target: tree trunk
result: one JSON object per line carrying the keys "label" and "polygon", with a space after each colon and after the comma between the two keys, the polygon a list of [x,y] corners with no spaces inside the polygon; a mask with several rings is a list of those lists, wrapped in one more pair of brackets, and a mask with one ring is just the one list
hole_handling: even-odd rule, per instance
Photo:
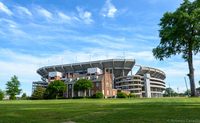
{"label": "tree trunk", "polygon": [[86,96],[86,90],[84,90],[84,99]]}
{"label": "tree trunk", "polygon": [[188,63],[189,71],[188,77],[189,76],[191,91],[191,95],[192,97],[196,96],[196,91],[194,78],[194,74],[193,61],[193,54],[191,50],[188,52],[188,61],[187,59]]}
{"label": "tree trunk", "polygon": [[58,99],[58,94],[56,94],[56,99]]}

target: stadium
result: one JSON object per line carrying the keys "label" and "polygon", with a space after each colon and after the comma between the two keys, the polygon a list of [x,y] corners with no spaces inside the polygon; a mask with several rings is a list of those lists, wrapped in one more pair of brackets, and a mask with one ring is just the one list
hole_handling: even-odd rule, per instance
{"label": "stadium", "polygon": [[164,72],[158,69],[154,68],[146,67],[142,67],[142,65],[135,75],[124,76],[118,77],[115,80],[115,84],[117,89],[125,90],[130,91],[130,92],[135,94],[139,97],[149,97],[147,98],[154,97],[162,97],[164,88],[165,90],[165,84],[164,80],[166,77]]}
{"label": "stadium", "polygon": [[37,72],[41,77],[41,81],[37,81],[32,84],[33,91],[38,86],[46,87],[51,82],[55,80],[62,80],[66,85],[68,89],[66,93],[66,98],[71,98],[79,96],[83,96],[83,92],[76,92],[73,90],[73,86],[77,80],[82,79],[87,79],[92,80],[93,84],[93,88],[87,91],[87,96],[91,96],[97,92],[102,92],[105,98],[110,97],[116,97],[117,91],[125,91],[129,93],[133,93],[139,97],[149,97],[147,98],[156,97],[162,97],[162,93],[165,88],[165,84],[164,80],[166,77],[164,72],[156,68],[144,67],[141,66],[139,70],[133,76],[132,70],[135,65],[135,59],[109,59],[107,60],[103,60],[84,62],[69,64],[46,66],[38,69]]}

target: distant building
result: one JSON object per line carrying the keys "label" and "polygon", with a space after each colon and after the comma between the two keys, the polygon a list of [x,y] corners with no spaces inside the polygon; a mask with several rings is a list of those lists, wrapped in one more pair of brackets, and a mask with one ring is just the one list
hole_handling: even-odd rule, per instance
{"label": "distant building", "polygon": [[135,94],[139,97],[162,97],[162,92],[166,86],[164,81],[165,77],[165,73],[162,71],[154,68],[146,67],[141,67],[138,72],[134,75],[128,76],[128,73],[132,71],[132,69],[135,64],[135,60],[131,59],[109,59],[107,60],[103,60],[87,62],[68,64],[59,65],[43,67],[37,70],[37,73],[42,76],[42,81],[33,82],[33,90],[38,86],[47,87],[48,83],[49,83],[55,80],[62,80],[66,85],[68,89],[66,93],[66,98],[70,98],[78,96],[83,96],[83,92],[78,92],[74,91],[73,87],[76,81],[80,79],[87,79],[92,80],[93,84],[93,88],[87,92],[87,96],[91,96],[97,92],[102,92],[106,98],[108,97],[112,97],[116,96],[118,90],[128,91]]}
{"label": "distant building", "polygon": [[197,96],[200,96],[200,87],[198,88],[196,88],[196,92]]}

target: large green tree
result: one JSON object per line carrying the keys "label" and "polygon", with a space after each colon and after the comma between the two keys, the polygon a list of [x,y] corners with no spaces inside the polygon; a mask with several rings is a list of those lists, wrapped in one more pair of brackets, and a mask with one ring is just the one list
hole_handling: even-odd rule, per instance
{"label": "large green tree", "polygon": [[188,64],[189,70],[189,74],[188,74],[190,82],[191,92],[191,96],[195,96],[196,95],[195,90],[194,71],[193,62],[193,55],[195,55],[199,52],[200,48],[200,0],[196,0],[192,2],[188,0],[184,0],[184,2],[173,12],[166,12],[162,18],[161,17],[160,24],[159,24],[161,28],[159,32],[159,35],[161,39],[160,43],[157,47],[153,49],[153,54],[157,59],[162,60],[165,58],[169,58],[173,55],[181,54],[183,58]]}
{"label": "large green tree", "polygon": [[85,79],[79,79],[74,85],[74,90],[77,91],[83,91],[84,93],[84,98],[86,95],[86,91],[92,88],[93,85],[91,80]]}
{"label": "large green tree", "polygon": [[8,97],[12,100],[16,99],[16,95],[19,95],[21,91],[21,89],[19,89],[20,83],[17,77],[18,76],[13,75],[15,76],[11,77],[11,80],[6,83],[7,88],[6,86],[6,93],[11,97]]}
{"label": "large green tree", "polygon": [[64,82],[60,80],[56,80],[52,82],[51,82],[48,86],[45,93],[45,98],[54,99],[61,98],[59,97],[63,98],[64,94],[64,92],[66,92],[67,87],[64,83]]}

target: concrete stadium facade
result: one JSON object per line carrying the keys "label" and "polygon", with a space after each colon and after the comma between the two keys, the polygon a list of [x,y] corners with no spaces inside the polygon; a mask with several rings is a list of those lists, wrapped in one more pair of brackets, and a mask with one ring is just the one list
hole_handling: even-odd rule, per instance
{"label": "concrete stadium facade", "polygon": [[117,77],[115,80],[115,85],[116,89],[120,90],[125,90],[129,91],[139,97],[146,97],[150,98],[153,97],[162,97],[163,95],[163,91],[165,88],[165,84],[164,80],[166,77],[164,72],[158,69],[154,68],[147,67],[143,67],[141,66],[137,73],[134,75],[129,76],[125,76]]}
{"label": "concrete stadium facade", "polygon": [[[91,96],[97,92],[102,92],[106,98],[109,97],[113,97],[117,95],[117,91],[127,91],[135,94],[139,97],[161,97],[163,91],[165,87],[165,83],[164,81],[165,77],[165,73],[163,71],[153,68],[145,67],[141,67],[135,75],[132,75],[132,69],[135,64],[135,59],[109,59],[107,60],[101,60],[95,61],[85,62],[70,64],[57,65],[51,66],[46,66],[38,69],[37,72],[42,77],[42,81],[37,82],[33,82],[33,91],[37,86],[41,86],[45,87],[51,82],[55,80],[62,80],[66,85],[68,89],[66,93],[66,98],[71,98],[79,96],[83,96],[83,92],[75,92],[73,88],[76,81],[80,79],[87,79],[92,80],[93,84],[93,88],[87,91],[87,96]],[[131,75],[127,74],[131,73]]]}

